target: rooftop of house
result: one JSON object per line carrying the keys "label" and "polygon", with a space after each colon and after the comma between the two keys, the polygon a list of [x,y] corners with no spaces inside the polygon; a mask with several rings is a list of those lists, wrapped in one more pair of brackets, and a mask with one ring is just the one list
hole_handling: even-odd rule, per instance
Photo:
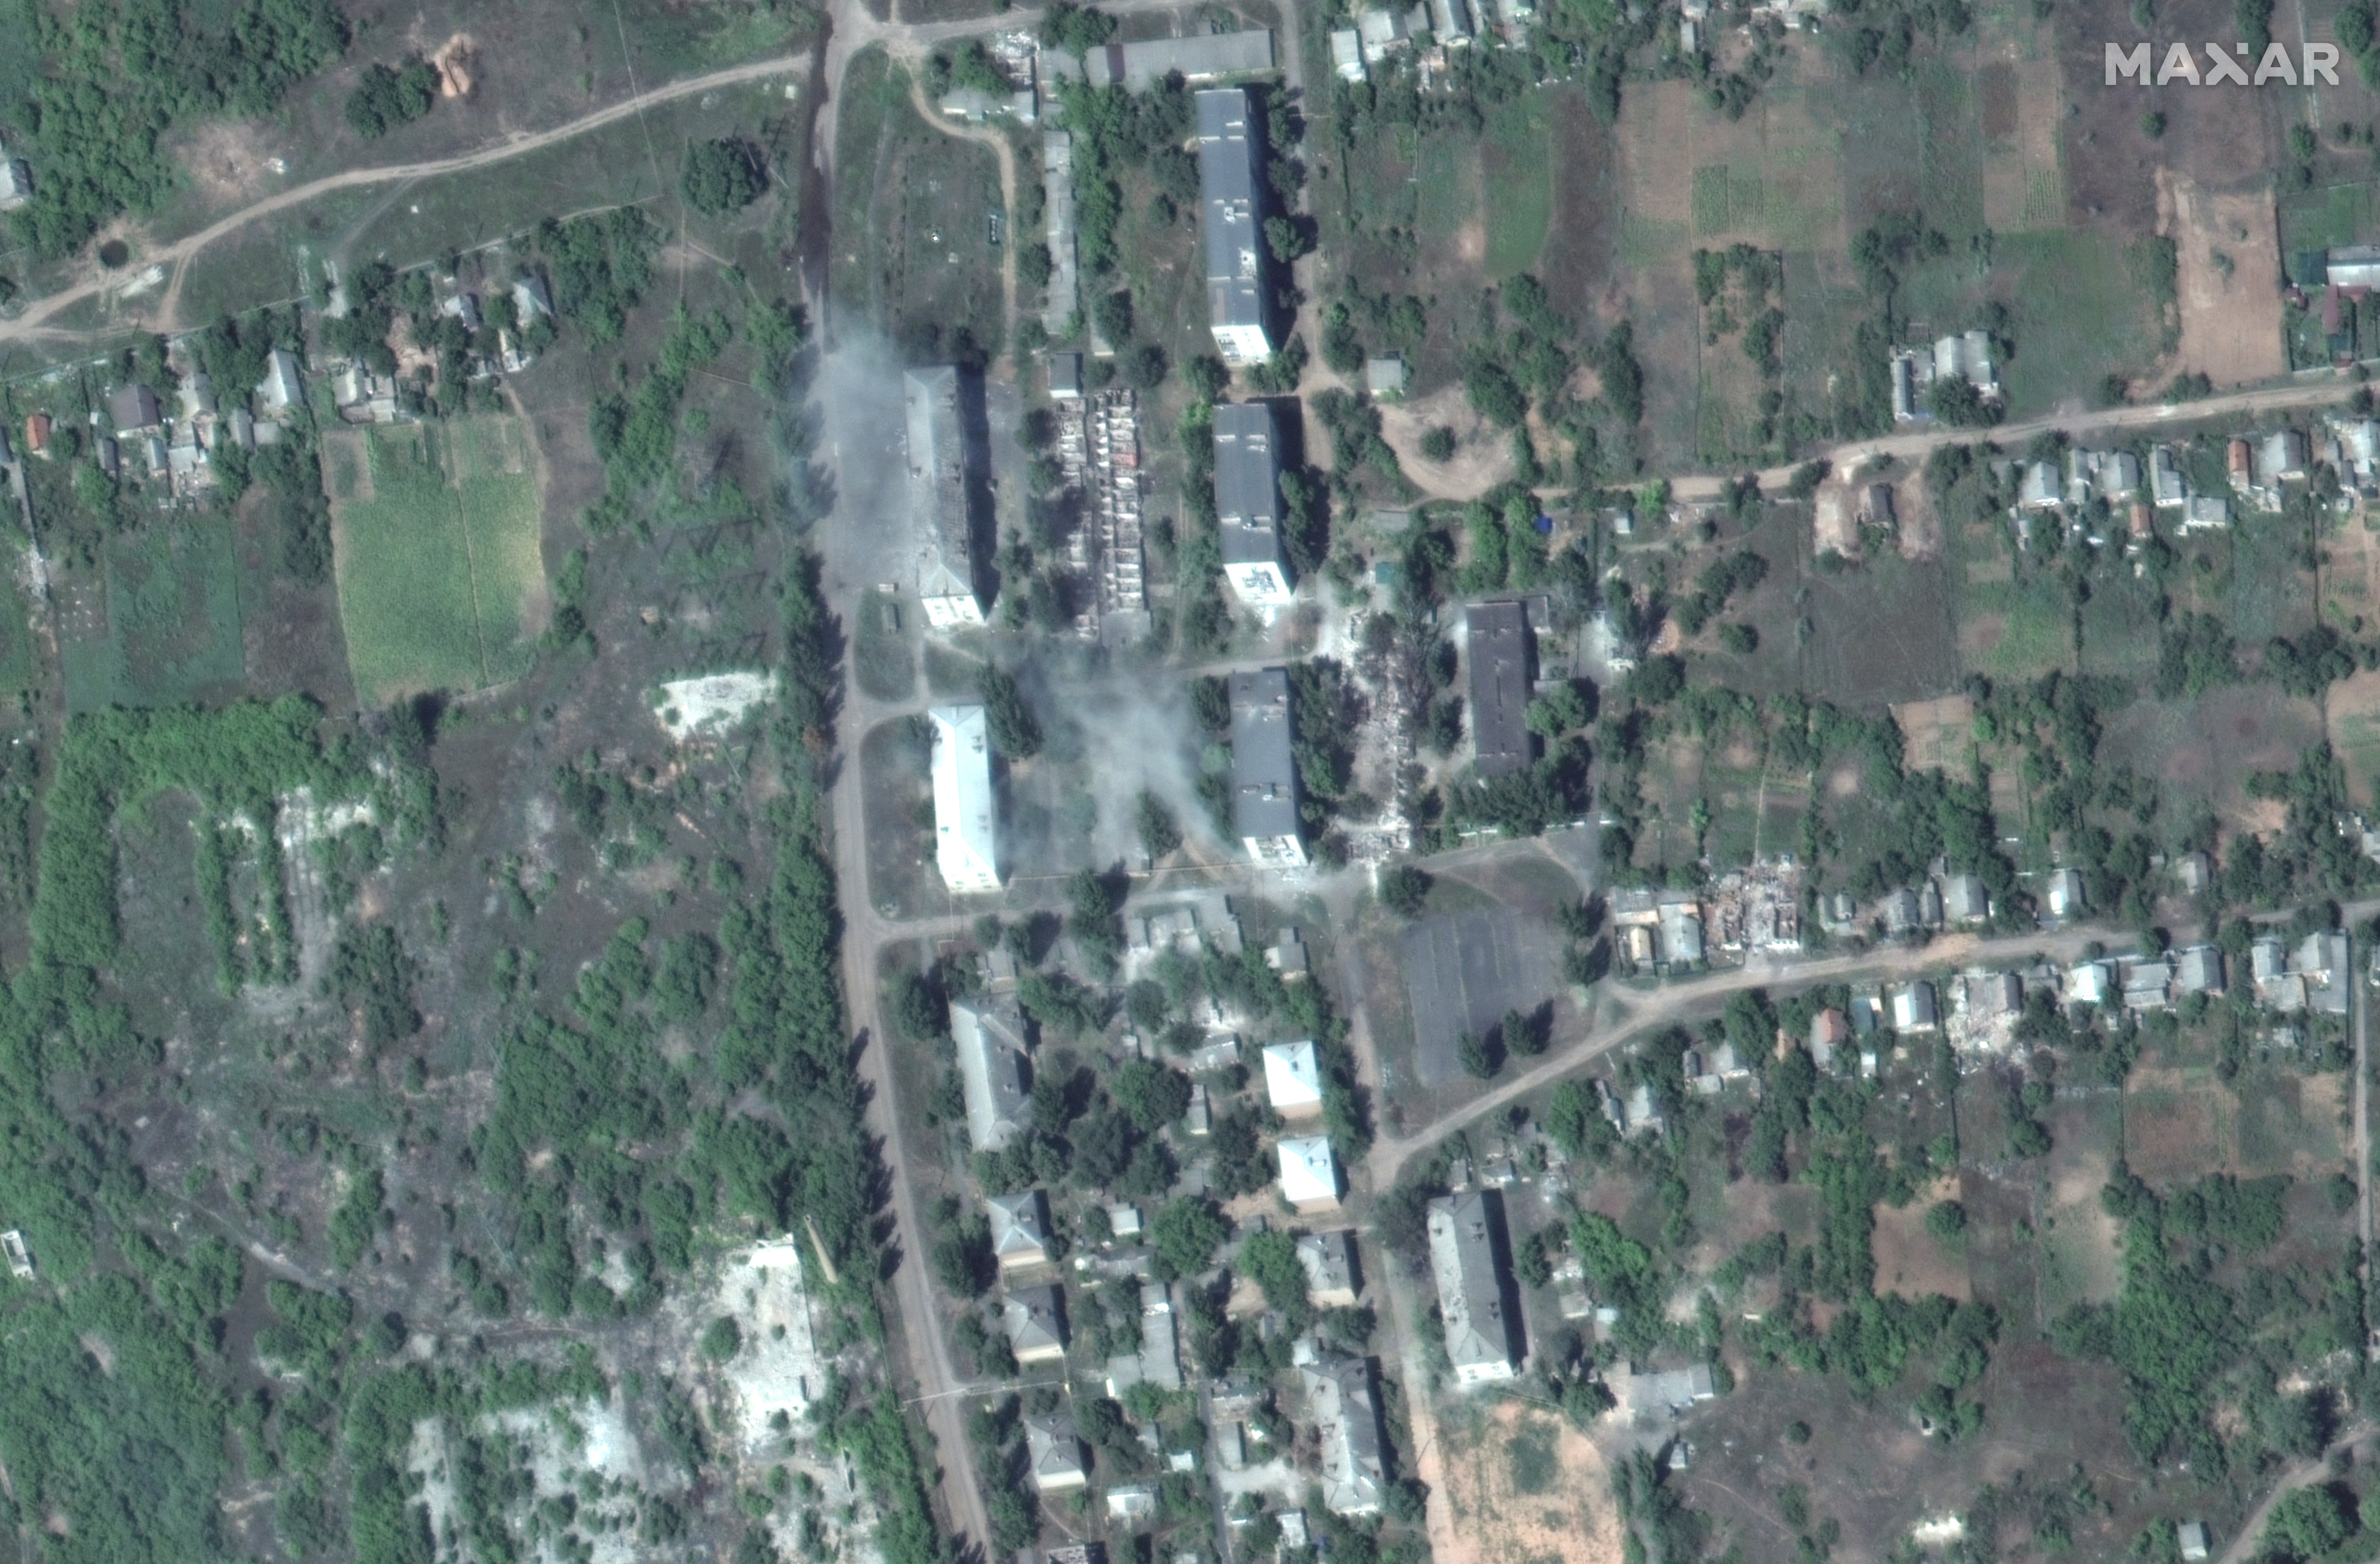
{"label": "rooftop of house", "polygon": [[1532,735],[1525,721],[1531,690],[1529,629],[1524,605],[1513,600],[1470,604],[1465,612],[1470,700],[1478,771],[1485,776],[1503,775],[1527,767],[1532,758]]}
{"label": "rooftop of house", "polygon": [[1305,1111],[1320,1108],[1323,1100],[1323,1085],[1317,1046],[1311,1039],[1266,1046],[1263,1054],[1268,1097],[1271,1107],[1280,1111]]}

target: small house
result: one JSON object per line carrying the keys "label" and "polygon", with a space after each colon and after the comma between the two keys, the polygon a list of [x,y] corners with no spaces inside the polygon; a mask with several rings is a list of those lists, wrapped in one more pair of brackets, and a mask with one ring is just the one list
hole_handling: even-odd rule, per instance
{"label": "small house", "polygon": [[1892,999],[1893,1029],[1896,1033],[1908,1034],[1936,1030],[1939,1023],[1936,993],[1931,982],[1921,980],[1900,987],[1894,991]]}
{"label": "small house", "polygon": [[1844,1012],[1829,1007],[1812,1018],[1809,1032],[1809,1049],[1817,1067],[1828,1071],[1835,1070],[1837,1052],[1850,1045],[1852,1035],[1851,1024]]}
{"label": "small house", "polygon": [[1353,1307],[1359,1291],[1354,1231],[1343,1230],[1299,1236],[1296,1242],[1296,1254],[1307,1278],[1309,1300],[1320,1307]]}
{"label": "small house", "polygon": [[34,412],[28,417],[25,423],[25,450],[29,456],[48,459],[54,424],[50,416],[42,412]]}
{"label": "small house", "polygon": [[2050,915],[2055,918],[2070,918],[2077,916],[2086,910],[2083,883],[2079,872],[2070,867],[2062,867],[2051,872],[2047,885],[2046,902]]}
{"label": "small house", "polygon": [[1268,1099],[1272,1109],[1285,1119],[1301,1120],[1320,1117],[1324,1108],[1324,1093],[1317,1046],[1311,1039],[1266,1046],[1263,1054]]}
{"label": "small house", "polygon": [[1283,1137],[1277,1146],[1282,1196],[1301,1214],[1338,1210],[1342,1192],[1340,1170],[1329,1135]]}
{"label": "small house", "polygon": [[2207,1527],[2201,1521],[2178,1524],[2176,1534],[2177,1545],[2180,1558],[2189,1564],[2210,1558],[2210,1549]]}
{"label": "small house", "polygon": [[1024,1420],[1027,1455],[1027,1468],[1036,1490],[1044,1494],[1082,1488],[1087,1483],[1088,1474],[1084,1449],[1072,1415],[1062,1412],[1026,1416]]}
{"label": "small house", "polygon": [[1049,1226],[1045,1197],[1038,1188],[1012,1194],[988,1195],[987,1208],[995,1258],[1002,1270],[1047,1263]]}
{"label": "small house", "polygon": [[1062,1289],[1054,1284],[1014,1290],[1006,1295],[1002,1307],[1003,1328],[1013,1354],[1020,1365],[1063,1360],[1066,1338]]}
{"label": "small house", "polygon": [[274,348],[269,357],[266,375],[257,391],[267,413],[280,415],[303,405],[303,387],[296,355],[285,348]]}
{"label": "small house", "polygon": [[1375,400],[1392,399],[1402,396],[1407,382],[1408,370],[1405,361],[1399,354],[1368,358],[1366,368],[1366,391]]}
{"label": "small house", "polygon": [[2111,975],[2108,964],[2102,962],[2085,962],[2070,968],[2066,976],[2064,997],[2069,1004],[2107,1005],[2111,989]]}
{"label": "small house", "polygon": [[2222,952],[2211,945],[2199,945],[2182,952],[2175,964],[2174,986],[2177,992],[2184,994],[2200,993],[2217,997],[2225,992],[2225,970]]}
{"label": "small house", "polygon": [[1945,919],[1952,924],[1970,925],[1985,921],[1990,915],[1989,897],[1979,876],[1962,873],[1950,875],[1944,882],[1941,894]]}

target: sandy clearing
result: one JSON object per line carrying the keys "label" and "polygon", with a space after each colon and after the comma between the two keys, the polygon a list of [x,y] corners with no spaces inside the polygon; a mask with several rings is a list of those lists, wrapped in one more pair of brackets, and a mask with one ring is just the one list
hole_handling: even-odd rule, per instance
{"label": "sandy clearing", "polygon": [[2158,232],[2177,241],[2180,338],[2171,361],[2158,368],[2158,383],[2181,371],[2202,372],[2218,386],[2267,380],[2287,372],[2277,303],[2282,285],[2272,188],[2219,194],[2167,167],[2157,172]]}
{"label": "sandy clearing", "polygon": [[[1560,1420],[1522,1404],[1507,1403],[1483,1412],[1475,1437],[1458,1436],[1441,1421],[1439,1445],[1446,1503],[1432,1506],[1432,1545],[1438,1564],[1614,1564],[1622,1557],[1620,1521],[1609,1497],[1607,1464],[1596,1443]],[[1543,1454],[1549,1445],[1551,1482],[1544,1482],[1529,1459],[1515,1460],[1515,1440]]]}

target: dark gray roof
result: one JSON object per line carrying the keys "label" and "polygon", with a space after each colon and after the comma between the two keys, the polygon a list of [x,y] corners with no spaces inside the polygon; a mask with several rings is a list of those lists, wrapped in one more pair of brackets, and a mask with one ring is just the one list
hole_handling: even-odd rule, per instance
{"label": "dark gray roof", "polygon": [[951,365],[909,370],[904,378],[910,512],[916,540],[929,577],[939,569],[983,599],[976,557],[978,538],[976,485],[989,468],[964,397],[973,390],[971,379]]}
{"label": "dark gray roof", "polygon": [[1196,93],[1202,188],[1204,256],[1214,325],[1262,325],[1263,205],[1258,173],[1258,150],[1249,134],[1247,93],[1239,88],[1204,90]]}
{"label": "dark gray roof", "polygon": [[1282,668],[1232,673],[1229,685],[1232,721],[1234,822],[1242,839],[1260,839],[1299,834],[1295,767],[1291,725],[1288,676]]}
{"label": "dark gray roof", "polygon": [[1028,1039],[1022,1012],[1013,999],[984,996],[952,1002],[948,1010],[952,1033],[961,1069],[971,1140],[977,1150],[998,1150],[1031,1121]]}
{"label": "dark gray roof", "polygon": [[1530,760],[1532,736],[1526,725],[1526,709],[1530,697],[1529,661],[1530,639],[1525,613],[1520,601],[1507,600],[1469,605],[1466,614],[1471,697],[1477,769],[1485,776],[1501,775],[1524,768]]}
{"label": "dark gray roof", "polygon": [[1062,1350],[1067,1343],[1062,1290],[1053,1284],[1011,1290],[1003,1303],[1003,1326],[1012,1349],[1021,1356],[1053,1347]]}
{"label": "dark gray roof", "polygon": [[1321,1466],[1326,1507],[1341,1514],[1366,1514],[1378,1509],[1385,1483],[1380,1416],[1368,1359],[1347,1358],[1318,1361],[1302,1369],[1303,1388],[1321,1436]]}
{"label": "dark gray roof", "polygon": [[1221,403],[1213,407],[1214,484],[1223,564],[1283,564],[1279,531],[1279,458],[1276,426],[1270,406],[1263,403]]}

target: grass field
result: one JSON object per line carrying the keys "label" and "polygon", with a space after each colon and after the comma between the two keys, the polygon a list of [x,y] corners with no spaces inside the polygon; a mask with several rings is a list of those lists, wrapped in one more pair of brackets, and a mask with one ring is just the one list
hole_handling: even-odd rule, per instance
{"label": "grass field", "polygon": [[96,633],[67,637],[60,646],[69,709],[79,712],[115,705],[141,707],[224,698],[237,690],[246,673],[237,555],[227,518],[210,517],[152,527],[110,540],[105,556],[105,615]]}
{"label": "grass field", "polygon": [[358,700],[374,707],[407,691],[476,689],[518,677],[532,662],[544,597],[539,503],[524,430],[510,418],[485,418],[442,428],[425,425],[334,437],[331,468],[337,586]]}
{"label": "grass field", "polygon": [[988,217],[1002,209],[997,162],[989,148],[951,139],[923,121],[911,105],[908,74],[879,50],[856,58],[845,77],[840,108],[832,285],[835,297],[867,314],[906,350],[924,359],[938,356],[950,333],[964,328],[990,351],[1003,339],[1001,253],[990,245]]}
{"label": "grass field", "polygon": [[1545,246],[1551,219],[1552,165],[1547,154],[1547,127],[1541,96],[1533,94],[1499,106],[1490,115],[1481,150],[1486,200],[1487,244],[1485,269],[1490,278],[1500,279],[1532,269]]}

